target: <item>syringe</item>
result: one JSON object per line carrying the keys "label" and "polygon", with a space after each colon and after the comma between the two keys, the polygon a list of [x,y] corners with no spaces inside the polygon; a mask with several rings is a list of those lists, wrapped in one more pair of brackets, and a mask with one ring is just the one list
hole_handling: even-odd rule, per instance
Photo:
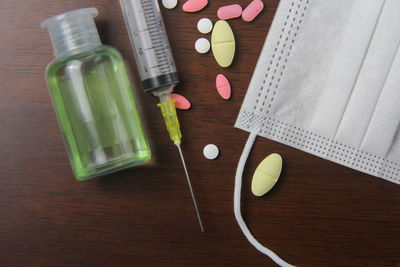
{"label": "syringe", "polygon": [[120,0],[121,7],[127,27],[139,72],[145,91],[159,97],[160,101],[158,105],[161,109],[164,120],[171,139],[177,147],[181,158],[193,202],[202,233],[204,230],[187,170],[180,145],[182,137],[174,103],[170,96],[174,87],[179,81],[175,65],[157,0]]}

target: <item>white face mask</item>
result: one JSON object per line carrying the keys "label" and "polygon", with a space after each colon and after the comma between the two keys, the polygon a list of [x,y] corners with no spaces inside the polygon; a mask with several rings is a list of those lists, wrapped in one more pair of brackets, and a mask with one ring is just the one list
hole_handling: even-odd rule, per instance
{"label": "white face mask", "polygon": [[[236,122],[235,127],[251,132],[238,167],[235,191],[235,214],[240,226],[252,244],[265,254],[270,252],[252,237],[240,215],[240,199],[241,173],[255,137],[259,135],[288,145],[357,170],[400,184],[400,135],[399,131],[400,113],[400,0],[339,0],[323,1],[301,0],[281,0]],[[278,264],[282,265],[287,264],[275,255]]]}

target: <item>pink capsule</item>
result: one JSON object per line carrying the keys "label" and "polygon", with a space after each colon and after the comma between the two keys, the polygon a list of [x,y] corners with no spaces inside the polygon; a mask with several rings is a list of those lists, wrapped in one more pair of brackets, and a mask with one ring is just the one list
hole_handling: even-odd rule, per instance
{"label": "pink capsule", "polygon": [[242,7],[238,4],[233,4],[231,5],[223,6],[218,9],[217,14],[218,18],[224,20],[236,18],[241,16],[242,12]]}
{"label": "pink capsule", "polygon": [[187,0],[184,4],[182,8],[185,12],[196,12],[201,10],[208,4],[208,0]]}
{"label": "pink capsule", "polygon": [[175,100],[175,107],[178,109],[189,109],[191,106],[190,101],[189,103],[188,99],[181,95],[180,94],[172,93],[171,96],[172,99]]}
{"label": "pink capsule", "polygon": [[262,0],[254,0],[243,10],[242,15],[242,19],[247,22],[250,22],[255,19],[256,16],[263,10],[264,6]]}
{"label": "pink capsule", "polygon": [[219,93],[223,99],[229,99],[231,95],[231,87],[229,82],[227,78],[222,74],[218,74],[216,78],[216,87]]}

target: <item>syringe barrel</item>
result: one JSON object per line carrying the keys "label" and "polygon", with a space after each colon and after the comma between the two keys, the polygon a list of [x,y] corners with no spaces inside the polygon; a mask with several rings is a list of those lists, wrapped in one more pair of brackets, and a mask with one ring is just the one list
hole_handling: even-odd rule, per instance
{"label": "syringe barrel", "polygon": [[177,84],[179,80],[176,68],[170,47],[157,0],[119,0],[131,42],[137,65],[145,91],[150,92],[162,87],[168,87],[173,84]]}

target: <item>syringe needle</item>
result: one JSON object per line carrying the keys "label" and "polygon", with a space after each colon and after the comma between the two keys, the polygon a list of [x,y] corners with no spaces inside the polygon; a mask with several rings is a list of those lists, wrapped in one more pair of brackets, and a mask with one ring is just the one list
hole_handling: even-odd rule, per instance
{"label": "syringe needle", "polygon": [[185,173],[188,184],[193,202],[197,216],[200,226],[202,232],[204,232],[204,230],[200,215],[198,210],[194,194],[192,188],[188,172],[186,166],[185,162],[180,145],[180,143],[175,143],[175,144],[177,147],[181,158]]}

